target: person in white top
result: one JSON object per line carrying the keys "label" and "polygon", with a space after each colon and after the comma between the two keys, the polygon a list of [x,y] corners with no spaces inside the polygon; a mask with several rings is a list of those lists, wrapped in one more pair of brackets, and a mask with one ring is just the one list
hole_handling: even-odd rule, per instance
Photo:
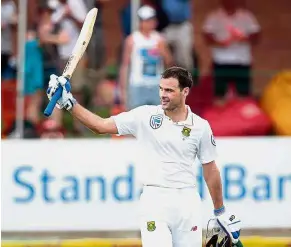
{"label": "person in white top", "polygon": [[5,75],[6,70],[9,66],[11,59],[15,52],[14,53],[14,48],[13,46],[15,42],[15,39],[13,33],[13,28],[17,23],[17,12],[16,7],[14,1],[10,0],[2,0],[1,3],[1,61],[1,65],[2,77],[4,73]]}
{"label": "person in white top", "polygon": [[60,24],[62,28],[68,33],[70,39],[68,43],[59,46],[59,51],[61,59],[66,60],[65,63],[69,57],[75,45],[80,33],[81,28],[85,19],[87,13],[87,9],[85,5],[82,0],[59,0],[59,5],[55,6],[55,10],[52,16],[53,23]]}
{"label": "person in white top", "polygon": [[[104,119],[92,113],[77,103],[70,91],[67,91],[69,82],[66,78],[52,75],[47,93],[49,100],[59,87],[63,87],[63,93],[57,104],[58,108],[69,110],[72,115],[93,131],[99,134],[105,134],[132,135],[136,137],[141,148],[140,158],[144,165],[143,190],[140,200],[140,225],[143,247],[159,246],[168,247],[183,247],[202,246],[202,226],[201,219],[202,211],[201,200],[197,189],[194,162],[197,156],[203,166],[203,173],[213,201],[216,218],[216,222],[220,227],[235,244],[238,240],[240,219],[230,223],[229,215],[225,210],[223,202],[220,173],[215,163],[216,151],[216,144],[208,122],[190,111],[192,110],[184,103],[193,83],[191,75],[187,70],[179,67],[171,67],[164,71],[161,76],[159,90],[161,105],[144,105],[123,113]],[[231,219],[237,219],[234,215]]]}
{"label": "person in white top", "polygon": [[[55,10],[53,13],[51,18],[54,25],[58,25],[63,32],[64,36],[68,41],[58,45],[58,51],[60,58],[60,70],[63,71],[79,36],[82,27],[88,11],[83,1],[84,0],[60,0],[51,5]],[[79,62],[77,66],[71,79],[75,96],[80,102],[84,102],[83,96],[83,92],[82,90],[86,84],[84,79],[86,71],[85,68],[87,57],[86,52]],[[63,116],[61,111],[56,110],[53,114],[54,119],[61,127]],[[80,135],[83,131],[82,127],[75,121],[73,121],[73,127],[75,134]]]}
{"label": "person in white top", "polygon": [[155,30],[157,24],[155,11],[151,6],[144,5],[139,9],[137,14],[140,20],[139,29],[126,38],[124,48],[120,70],[120,76],[119,80],[121,95],[121,101],[125,108],[130,109],[146,104],[154,105],[159,103],[158,89],[159,79],[165,65],[167,66],[171,64],[172,58],[166,43],[162,37],[162,35]]}
{"label": "person in white top", "polygon": [[250,92],[251,73],[252,61],[252,46],[258,42],[260,27],[256,19],[252,13],[238,4],[238,1],[228,0],[221,0],[221,8],[219,8],[208,15],[204,24],[203,30],[206,41],[211,48],[213,63],[213,70],[215,85],[215,95],[217,98],[217,103],[222,104],[224,103],[224,97],[227,91],[229,83],[234,83],[236,88],[237,94],[242,97],[249,96]]}

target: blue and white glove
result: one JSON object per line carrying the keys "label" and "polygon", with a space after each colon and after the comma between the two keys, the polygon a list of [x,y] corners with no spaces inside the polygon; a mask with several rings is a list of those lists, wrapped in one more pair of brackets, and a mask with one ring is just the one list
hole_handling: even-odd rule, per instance
{"label": "blue and white glove", "polygon": [[234,245],[238,243],[239,241],[241,226],[241,221],[233,214],[226,212],[224,207],[221,208],[213,211],[216,217],[216,221],[218,225],[231,240]]}
{"label": "blue and white glove", "polygon": [[58,107],[56,108],[70,110],[76,103],[76,101],[70,91],[71,89],[70,81],[66,78],[62,76],[59,77],[53,74],[50,77],[49,86],[46,93],[49,99],[50,100],[59,87],[62,87],[63,88],[62,93],[62,97],[58,100],[56,106]]}

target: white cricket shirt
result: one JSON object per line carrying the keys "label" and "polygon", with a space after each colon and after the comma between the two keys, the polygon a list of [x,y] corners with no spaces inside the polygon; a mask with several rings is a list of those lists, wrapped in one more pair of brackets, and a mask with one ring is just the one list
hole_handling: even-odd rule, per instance
{"label": "white cricket shirt", "polygon": [[208,122],[190,111],[190,107],[188,105],[188,115],[186,121],[176,123],[166,116],[161,106],[152,106],[146,105],[134,109],[128,112],[124,112],[112,117],[116,124],[119,135],[132,135],[136,137],[140,145],[140,153],[137,154],[141,163],[143,168],[142,177],[142,183],[145,185],[153,185],[162,187],[177,188],[192,187],[196,186],[196,177],[194,163],[197,156],[202,164],[208,163],[215,160],[216,154],[216,146],[210,126]]}

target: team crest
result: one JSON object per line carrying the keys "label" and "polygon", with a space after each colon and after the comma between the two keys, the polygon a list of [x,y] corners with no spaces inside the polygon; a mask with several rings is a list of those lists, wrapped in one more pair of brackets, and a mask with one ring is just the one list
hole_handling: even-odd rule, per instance
{"label": "team crest", "polygon": [[184,129],[183,127],[182,132],[183,136],[188,137],[189,137],[191,132],[191,128],[185,127],[184,125]]}
{"label": "team crest", "polygon": [[150,121],[150,125],[153,129],[157,129],[161,127],[163,120],[163,119],[162,115],[153,115],[152,117],[151,115]]}
{"label": "team crest", "polygon": [[147,229],[149,232],[153,232],[156,228],[155,221],[150,221],[148,222],[147,223]]}

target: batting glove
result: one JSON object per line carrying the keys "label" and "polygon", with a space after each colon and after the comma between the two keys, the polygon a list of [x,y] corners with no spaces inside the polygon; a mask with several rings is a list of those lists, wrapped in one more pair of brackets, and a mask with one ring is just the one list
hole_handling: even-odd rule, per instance
{"label": "batting glove", "polygon": [[240,232],[241,228],[241,222],[234,214],[230,214],[226,212],[224,207],[221,208],[213,211],[216,217],[216,221],[218,225],[231,240],[234,245],[238,243],[239,241]]}
{"label": "batting glove", "polygon": [[70,81],[66,78],[62,76],[59,77],[53,74],[50,77],[49,86],[46,93],[50,101],[56,91],[61,87],[62,87],[62,97],[58,100],[56,106],[58,107],[56,108],[70,110],[76,103],[76,101],[70,91],[71,89]]}

